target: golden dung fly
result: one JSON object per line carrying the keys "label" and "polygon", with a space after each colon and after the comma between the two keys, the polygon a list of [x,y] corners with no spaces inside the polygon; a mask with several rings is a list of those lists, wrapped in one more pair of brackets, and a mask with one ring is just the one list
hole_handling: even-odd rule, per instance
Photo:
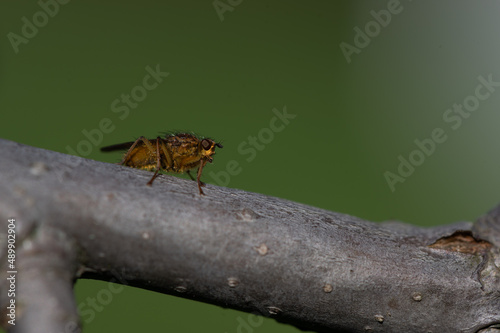
{"label": "golden dung fly", "polygon": [[208,138],[199,138],[193,134],[185,133],[169,134],[164,138],[159,137],[151,140],[142,136],[133,142],[129,142],[108,146],[101,148],[101,151],[106,152],[121,150],[128,150],[125,154],[120,164],[127,166],[151,171],[155,169],[155,173],[147,185],[151,185],[160,171],[182,173],[187,172],[191,179],[195,180],[189,170],[198,167],[197,176],[197,182],[200,194],[204,194],[201,187],[205,185],[200,179],[203,168],[207,162],[212,163],[215,152],[215,147],[223,148],[222,145]]}

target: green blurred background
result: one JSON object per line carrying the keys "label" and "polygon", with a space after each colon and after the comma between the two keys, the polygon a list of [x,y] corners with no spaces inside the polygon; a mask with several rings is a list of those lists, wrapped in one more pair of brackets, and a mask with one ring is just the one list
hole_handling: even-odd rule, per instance
{"label": "green blurred background", "polygon": [[[290,1],[235,0],[205,1],[73,1],[58,5],[53,1],[1,1],[0,6],[0,137],[25,144],[66,153],[71,150],[90,159],[117,162],[120,154],[101,154],[97,147],[131,140],[139,136],[155,137],[160,131],[187,130],[222,141],[225,146],[203,173],[205,182],[218,184],[213,175],[224,171],[233,159],[242,169],[229,179],[228,186],[275,196],[376,221],[395,219],[425,226],[475,219],[500,201],[499,111],[500,89],[493,91],[455,130],[442,118],[447,109],[475,94],[479,75],[500,83],[499,2],[486,0],[479,5],[466,1]],[[158,332],[298,332],[295,328],[266,319],[262,323],[244,313],[128,287],[101,303],[90,320],[88,314],[83,332],[134,332],[142,330]],[[396,184],[394,193],[383,176],[386,171],[397,173],[400,154],[406,159],[416,148],[414,141],[429,138],[434,128],[442,128],[448,138],[402,183]],[[76,296],[82,310],[90,310],[89,298],[103,297],[103,291],[111,290],[108,283],[84,280],[76,283]],[[294,117],[281,131],[268,138],[273,111],[285,108]],[[170,74],[145,96],[140,95],[148,67]],[[249,136],[260,138],[261,149],[250,162],[237,146],[249,144]],[[89,143],[83,132],[95,133],[105,118],[113,124],[97,145]],[[134,93],[138,102],[126,112],[120,96]],[[354,45],[366,44],[346,58],[340,46],[342,42]],[[370,39],[356,38],[355,28],[369,29]],[[389,23],[386,9],[393,10]],[[38,23],[37,32],[28,25]]]}

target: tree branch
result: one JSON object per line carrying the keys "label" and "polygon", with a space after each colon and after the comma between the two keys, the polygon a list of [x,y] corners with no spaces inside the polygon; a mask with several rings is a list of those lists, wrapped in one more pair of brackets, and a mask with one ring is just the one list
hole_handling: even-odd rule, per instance
{"label": "tree branch", "polygon": [[[268,316],[301,328],[322,332],[500,332],[500,296],[500,207],[483,217],[475,224],[465,222],[429,229],[420,228],[397,222],[372,223],[357,218],[259,194],[207,185],[204,197],[198,194],[196,183],[170,176],[160,176],[152,187],[145,185],[151,176],[148,172],[90,160],[0,140],[0,217],[6,226],[9,218],[16,218],[16,251],[19,276],[15,327],[4,321],[2,325],[13,332],[39,331],[38,322],[46,322],[47,331],[76,331],[76,309],[70,292],[72,280],[76,278],[113,279],[134,286]],[[7,271],[7,228],[3,227],[0,236],[2,275]],[[8,304],[8,281],[2,277],[0,299],[3,310]],[[53,300],[50,307],[40,306],[42,300]]]}

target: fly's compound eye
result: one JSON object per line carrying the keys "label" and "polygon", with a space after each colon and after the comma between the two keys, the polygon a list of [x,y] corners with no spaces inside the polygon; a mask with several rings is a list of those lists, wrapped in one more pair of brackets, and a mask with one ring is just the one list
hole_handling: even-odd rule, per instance
{"label": "fly's compound eye", "polygon": [[210,140],[204,139],[201,141],[201,145],[204,150],[209,150],[211,146],[211,143],[208,141]]}

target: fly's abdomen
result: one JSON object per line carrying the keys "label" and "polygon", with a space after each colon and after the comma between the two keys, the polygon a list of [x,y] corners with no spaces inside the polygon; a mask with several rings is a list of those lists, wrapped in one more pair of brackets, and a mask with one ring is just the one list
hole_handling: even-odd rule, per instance
{"label": "fly's abdomen", "polygon": [[128,158],[124,161],[124,165],[131,167],[143,169],[148,169],[156,167],[156,155],[150,152],[142,147],[136,147],[130,154]]}

